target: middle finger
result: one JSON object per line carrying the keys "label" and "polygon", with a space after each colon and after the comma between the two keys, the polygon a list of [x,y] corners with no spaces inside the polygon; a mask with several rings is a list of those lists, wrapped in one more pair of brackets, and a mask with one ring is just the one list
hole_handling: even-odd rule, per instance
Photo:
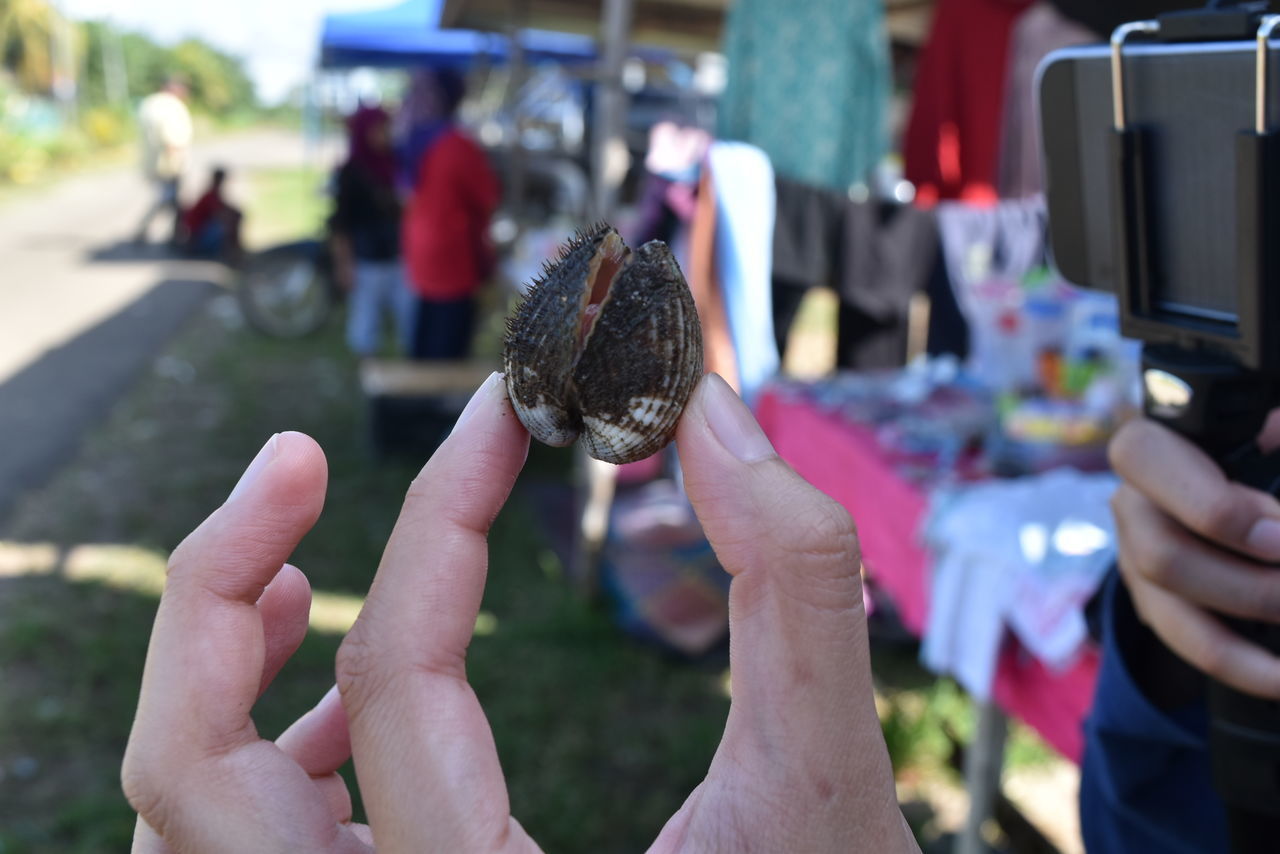
{"label": "middle finger", "polygon": [[430,831],[431,851],[494,851],[514,838],[505,785],[489,725],[465,675],[465,656],[481,601],[487,569],[487,531],[512,489],[528,450],[528,437],[509,406],[501,379],[496,373],[477,391],[452,434],[429,461],[411,487],[362,611],[337,656],[338,685],[347,714],[358,779],[377,845],[395,850],[423,850],[423,833]]}

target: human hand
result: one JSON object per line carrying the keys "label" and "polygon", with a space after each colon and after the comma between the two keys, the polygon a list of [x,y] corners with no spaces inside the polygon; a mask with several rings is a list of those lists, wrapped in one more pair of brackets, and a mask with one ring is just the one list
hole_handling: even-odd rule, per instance
{"label": "human hand", "polygon": [[[1280,700],[1280,658],[1234,633],[1215,613],[1280,624],[1280,574],[1272,564],[1280,562],[1280,502],[1273,496],[1228,480],[1218,465],[1197,447],[1154,421],[1138,420],[1124,426],[1109,448],[1112,466],[1123,480],[1112,500],[1119,542],[1120,569],[1139,616],[1172,651],[1214,679],[1251,694]],[[1280,410],[1275,411],[1258,439],[1266,451],[1280,444]]]}
{"label": "human hand", "polygon": [[[305,633],[307,596],[302,573],[281,563],[320,513],[325,477],[323,458],[315,444],[299,434],[278,435],[229,500],[176,550],[155,628],[123,774],[125,790],[141,817],[134,851],[309,851],[536,851],[536,846],[512,816],[491,732],[465,674],[465,655],[481,600],[487,564],[486,534],[523,466],[529,439],[510,409],[502,382],[492,377],[473,398],[457,428],[414,480],[361,614],[337,654],[337,688],[274,743],[259,738],[249,717],[251,705]],[[722,563],[734,576],[730,597],[733,702],[721,743],[706,778],[661,832],[652,851],[917,851],[897,804],[890,765],[874,709],[856,538],[848,515],[779,460],[744,406],[719,377],[707,377],[697,389],[677,433],[689,496]],[[370,827],[352,825],[349,796],[334,771],[352,752]]]}

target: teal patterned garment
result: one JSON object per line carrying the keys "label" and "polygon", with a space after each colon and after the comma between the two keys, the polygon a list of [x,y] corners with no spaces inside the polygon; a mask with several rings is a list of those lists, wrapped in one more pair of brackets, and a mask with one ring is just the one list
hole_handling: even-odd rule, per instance
{"label": "teal patterned garment", "polygon": [[776,173],[786,178],[844,191],[854,183],[867,181],[887,149],[886,126],[891,72],[882,0],[734,0],[728,16],[723,47],[729,63],[728,84],[720,104],[719,134],[722,139],[747,141],[761,148],[770,156]]}

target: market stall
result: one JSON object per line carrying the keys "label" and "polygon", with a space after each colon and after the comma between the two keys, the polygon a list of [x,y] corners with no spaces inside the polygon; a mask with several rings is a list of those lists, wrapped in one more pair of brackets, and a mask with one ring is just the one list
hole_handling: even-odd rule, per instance
{"label": "market stall", "polygon": [[508,30],[499,33],[461,29],[441,29],[441,0],[405,0],[397,5],[358,12],[329,14],[324,19],[321,37],[320,63],[323,68],[378,67],[403,68],[426,65],[468,67],[478,61],[499,62],[510,60],[518,51],[523,53],[524,61],[593,62],[596,58],[595,42],[588,37],[569,33],[540,30],[523,30],[511,41]]}
{"label": "market stall", "polygon": [[[865,569],[874,587],[889,597],[906,627],[919,638],[924,636],[930,624],[930,606],[934,595],[932,554],[921,536],[929,511],[929,490],[904,476],[878,441],[872,428],[831,411],[798,390],[780,387],[765,390],[757,405],[757,417],[781,456],[809,481],[843,505],[858,522]],[[1090,643],[1083,644],[1064,669],[1051,668],[1011,637],[1001,641],[988,694],[1005,712],[1029,725],[1064,756],[1078,763],[1083,748],[1083,721],[1090,705],[1097,668],[1097,652]]]}

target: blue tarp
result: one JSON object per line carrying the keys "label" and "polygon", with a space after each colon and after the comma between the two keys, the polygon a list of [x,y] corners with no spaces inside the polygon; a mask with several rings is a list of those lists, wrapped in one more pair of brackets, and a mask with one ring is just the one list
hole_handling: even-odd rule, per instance
{"label": "blue tarp", "polygon": [[[504,61],[511,51],[505,38],[496,34],[439,28],[441,0],[404,0],[395,6],[361,12],[330,14],[324,20],[321,41],[321,66],[327,68],[360,67],[409,67],[413,66],[464,67],[484,55],[494,62]],[[552,59],[563,61],[593,61],[596,55],[594,41],[588,37],[571,34],[531,30],[522,32],[520,37],[529,61]]]}

